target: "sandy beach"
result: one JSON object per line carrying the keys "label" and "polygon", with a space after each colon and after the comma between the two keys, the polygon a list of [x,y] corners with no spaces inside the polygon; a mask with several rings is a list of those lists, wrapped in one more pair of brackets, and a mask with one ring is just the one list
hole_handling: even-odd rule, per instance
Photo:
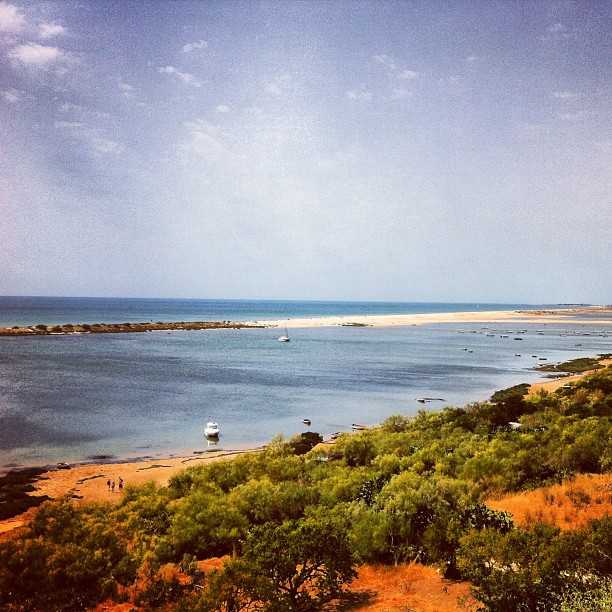
{"label": "sandy beach", "polygon": [[612,325],[612,307],[606,306],[594,306],[589,307],[543,310],[504,311],[484,311],[396,315],[348,316],[321,317],[315,318],[298,318],[283,320],[264,320],[252,322],[257,325],[292,329],[334,326],[365,326],[384,327],[422,325],[440,323],[455,323],[459,324],[482,323],[506,323],[510,322],[523,323],[569,323],[596,325]]}
{"label": "sandy beach", "polygon": [[[148,482],[154,482],[161,486],[166,486],[173,475],[188,467],[217,461],[230,460],[241,454],[249,452],[257,452],[258,449],[245,449],[241,450],[205,453],[192,456],[119,463],[78,465],[69,469],[56,469],[43,473],[38,481],[34,483],[35,490],[32,495],[45,495],[53,499],[70,497],[75,504],[98,502],[120,503],[123,493],[119,487],[119,479],[123,479],[123,487],[136,486]],[[12,530],[23,525],[32,514],[30,510],[27,514],[0,521],[0,533]],[[107,484],[110,479],[111,489]]]}

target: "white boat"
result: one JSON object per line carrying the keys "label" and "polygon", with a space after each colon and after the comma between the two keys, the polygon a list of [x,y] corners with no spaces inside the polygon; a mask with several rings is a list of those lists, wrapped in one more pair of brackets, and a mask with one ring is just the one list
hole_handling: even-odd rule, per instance
{"label": "white boat", "polygon": [[285,328],[285,334],[280,336],[278,339],[279,342],[289,342],[290,340],[290,338],[288,334],[287,328]]}
{"label": "white boat", "polygon": [[204,430],[205,435],[209,437],[216,437],[219,435],[220,431],[217,423],[215,422],[208,422]]}

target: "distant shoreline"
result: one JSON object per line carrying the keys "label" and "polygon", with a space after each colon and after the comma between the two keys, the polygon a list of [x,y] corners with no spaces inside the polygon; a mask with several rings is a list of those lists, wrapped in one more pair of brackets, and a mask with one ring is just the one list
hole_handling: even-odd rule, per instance
{"label": "distant shoreline", "polygon": [[211,321],[177,322],[70,324],[58,325],[15,326],[11,328],[0,328],[0,336],[24,337],[58,335],[76,335],[110,333],[138,333],[160,331],[190,331],[220,329],[239,329],[280,327],[295,328],[307,328],[337,326],[354,327],[384,327],[421,325],[439,323],[483,323],[506,322],[541,323],[565,322],[570,318],[573,323],[596,324],[612,324],[612,306],[587,306],[587,307],[535,310],[489,311],[475,311],[436,313],[381,315],[357,315],[329,316],[249,321]]}

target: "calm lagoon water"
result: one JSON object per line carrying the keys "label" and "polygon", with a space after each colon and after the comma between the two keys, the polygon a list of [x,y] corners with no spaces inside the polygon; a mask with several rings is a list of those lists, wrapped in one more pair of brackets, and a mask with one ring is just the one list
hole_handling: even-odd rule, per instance
{"label": "calm lagoon water", "polygon": [[[460,333],[457,325],[444,324],[395,328],[341,327],[291,330],[292,342],[279,344],[275,329],[220,330],[8,338],[0,336],[0,470],[29,465],[85,462],[102,455],[118,459],[188,455],[208,448],[202,429],[208,420],[220,422],[221,434],[217,448],[259,447],[279,433],[289,437],[306,429],[300,420],[311,418],[311,429],[324,435],[349,429],[352,422],[375,424],[394,413],[413,414],[420,408],[431,410],[487,399],[497,389],[541,378],[532,368],[542,356],[553,362],[611,351],[610,338],[591,326],[568,323],[560,326],[521,325],[523,341],[499,337],[508,330],[484,330],[482,324],[473,324]],[[113,300],[109,300],[28,298],[13,309],[6,302],[22,298],[0,298],[0,325],[193,320],[246,320],[334,314],[370,314],[517,309],[523,305],[451,305],[145,300]],[[443,398],[444,402],[418,403],[415,399],[421,396]]]}

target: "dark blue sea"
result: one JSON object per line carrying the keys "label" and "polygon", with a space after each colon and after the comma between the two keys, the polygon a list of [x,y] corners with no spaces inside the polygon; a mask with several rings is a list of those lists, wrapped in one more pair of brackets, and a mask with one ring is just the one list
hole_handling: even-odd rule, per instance
{"label": "dark blue sea", "polygon": [[[501,328],[499,323],[463,325],[447,324],[386,328],[360,327],[334,327],[291,330],[291,343],[278,343],[278,329],[254,329],[21,337],[0,337],[0,471],[25,466],[88,462],[100,457],[116,460],[191,454],[195,451],[260,447],[278,433],[288,438],[307,429],[301,422],[304,417],[312,420],[311,430],[327,436],[333,432],[349,430],[352,422],[374,425],[392,414],[412,415],[420,408],[436,411],[449,404],[460,406],[489,398],[495,390],[542,378],[532,368],[544,359],[554,362],[611,351],[609,328],[569,322],[563,324],[529,325]],[[43,324],[221,320],[244,321],[334,315],[366,315],[522,309],[547,306],[512,304],[455,304],[127,299],[1,297],[0,302],[0,327]],[[202,429],[208,420],[216,420],[222,429],[218,444],[212,448],[206,440]],[[420,397],[442,398],[424,405],[415,401]],[[513,340],[520,329],[522,341]]]}

